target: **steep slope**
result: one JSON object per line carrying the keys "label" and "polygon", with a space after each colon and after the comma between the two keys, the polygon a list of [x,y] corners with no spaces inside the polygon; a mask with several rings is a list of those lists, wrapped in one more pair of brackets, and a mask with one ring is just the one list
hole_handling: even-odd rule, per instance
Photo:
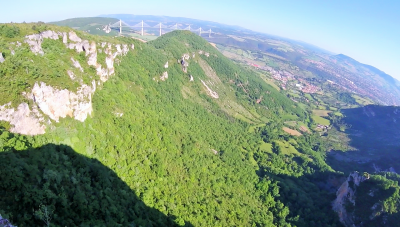
{"label": "steep slope", "polygon": [[[98,44],[95,40],[88,41],[79,37],[72,31],[68,32],[47,30],[38,34],[26,35],[24,39],[17,37],[13,38],[12,42],[7,43],[2,40],[1,45],[6,56],[1,66],[2,80],[0,86],[1,99],[0,114],[0,120],[9,122],[12,126],[10,131],[30,135],[44,134],[46,128],[51,124],[51,120],[58,122],[60,118],[68,116],[83,122],[92,112],[92,96],[96,90],[96,86],[100,86],[114,74],[114,61],[121,62],[121,56],[125,56],[130,49],[134,49],[134,45],[120,44],[103,42]],[[45,24],[41,30],[49,29]],[[19,33],[20,29],[16,26],[15,32]],[[23,32],[29,29],[24,25]],[[98,63],[97,58],[103,60]],[[3,30],[8,29],[4,25]],[[37,27],[33,24],[32,29]],[[29,107],[28,103],[33,103]]]}
{"label": "steep slope", "polygon": [[[297,119],[309,120],[308,113],[266,83],[255,74],[232,63],[204,40],[192,33],[179,31],[168,34],[150,43],[143,43],[127,38],[111,38],[94,36],[55,26],[31,24],[9,25],[15,33],[12,38],[2,34],[2,50],[5,61],[0,64],[1,80],[2,107],[1,152],[4,162],[1,190],[9,196],[0,198],[0,213],[18,226],[29,226],[42,220],[32,212],[44,206],[52,209],[52,222],[56,225],[94,223],[101,225],[115,222],[119,224],[172,223],[189,226],[283,226],[338,225],[338,220],[329,206],[334,197],[334,186],[326,181],[337,176],[324,161],[324,147],[317,135],[291,136],[283,133],[280,115],[289,115]],[[107,193],[117,189],[109,182],[100,181],[97,189],[106,193],[87,200],[83,199],[93,193],[89,188],[98,182],[91,177],[104,170],[103,166],[114,172],[119,179],[112,177],[120,185],[119,178],[129,187],[120,192],[114,201]],[[98,160],[101,164],[67,154],[78,162],[71,167],[63,149],[67,146],[88,159]],[[76,181],[81,183],[63,193],[74,206],[62,206],[60,183],[72,184]],[[35,119],[45,128],[39,132],[16,131],[30,127],[22,119]],[[97,198],[106,199],[112,206],[104,213],[96,204]],[[75,116],[76,107],[91,105],[84,119]],[[32,59],[38,72],[36,77],[26,72],[26,65]],[[78,95],[84,85],[91,89],[82,99],[71,99],[72,94]],[[15,115],[22,102],[25,110],[38,109],[33,113]],[[122,218],[115,211],[129,201],[128,209]],[[39,150],[48,148],[49,144],[61,145],[44,154]],[[36,172],[36,163],[30,159],[41,161],[42,167]],[[72,173],[79,170],[74,179],[67,177],[69,169]],[[76,222],[64,219],[76,215]],[[14,174],[20,174],[17,182],[12,180]],[[6,129],[27,135],[10,134]],[[38,190],[29,191],[33,188],[44,188],[45,192]],[[13,77],[24,84],[13,83]],[[16,91],[10,91],[6,86],[12,86]],[[51,32],[52,39],[45,38]],[[88,210],[98,215],[89,215]],[[83,166],[91,166],[86,171]],[[7,190],[11,187],[19,190]],[[144,213],[138,213],[142,207]]]}
{"label": "steep slope", "polygon": [[398,185],[400,177],[398,174],[382,172],[371,175],[367,173],[361,174],[357,172],[353,172],[341,186],[337,192],[337,197],[333,204],[333,208],[338,214],[342,223],[346,226],[386,226],[391,227],[397,226],[400,219],[400,214],[398,210],[400,195],[399,193],[400,189]]}

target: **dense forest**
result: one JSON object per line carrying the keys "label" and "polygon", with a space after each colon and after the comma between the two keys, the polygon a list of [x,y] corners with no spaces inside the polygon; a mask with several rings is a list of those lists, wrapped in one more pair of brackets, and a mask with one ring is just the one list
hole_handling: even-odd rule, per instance
{"label": "dense forest", "polygon": [[[344,178],[344,174],[333,169],[325,162],[328,145],[318,132],[295,137],[284,132],[282,116],[289,116],[309,124],[312,120],[309,112],[266,83],[253,72],[238,66],[223,56],[203,39],[189,32],[175,31],[147,43],[123,37],[113,38],[107,37],[107,41],[134,44],[136,50],[127,53],[115,67],[115,74],[93,94],[93,114],[82,123],[69,117],[53,123],[44,135],[26,136],[8,132],[10,125],[1,121],[0,138],[0,214],[18,226],[288,226],[342,226],[331,205],[338,187],[332,180]],[[6,63],[0,65],[2,105],[9,101],[24,101],[24,97],[17,94],[30,89],[35,81],[42,81],[72,90],[78,87],[63,73],[69,64],[51,65],[55,57],[61,62],[76,53],[63,47],[61,39],[43,41],[44,56],[33,55],[25,44],[17,48],[14,55],[5,55]],[[386,184],[387,179],[376,175],[370,184],[381,185],[387,191],[384,212],[396,214],[399,198],[398,178],[390,180],[391,184]],[[6,45],[17,34],[41,26],[28,24],[15,28],[1,27],[0,45]],[[213,99],[207,93],[202,80],[219,93],[219,99]],[[85,67],[84,83],[95,76],[94,68]],[[182,54],[189,54],[187,73],[183,72]],[[79,36],[100,41],[99,37],[77,32]],[[75,56],[84,66],[87,56],[79,54]],[[158,79],[164,71],[168,71],[168,79],[164,81]],[[24,85],[16,82],[9,85],[11,74]],[[9,86],[18,86],[17,92],[10,92]],[[36,64],[26,63],[25,58],[35,60]],[[49,25],[46,29],[67,29]],[[33,72],[26,74],[25,69],[32,66]],[[189,81],[189,75],[194,76],[194,81]],[[169,63],[168,70],[164,66],[165,62]]]}

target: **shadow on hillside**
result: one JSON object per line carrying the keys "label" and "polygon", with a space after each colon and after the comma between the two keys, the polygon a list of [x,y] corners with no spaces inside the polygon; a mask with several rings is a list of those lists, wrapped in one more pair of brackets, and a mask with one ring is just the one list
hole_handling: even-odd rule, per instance
{"label": "shadow on hillside", "polygon": [[348,126],[345,133],[350,140],[350,146],[356,148],[358,151],[335,151],[328,155],[328,163],[332,165],[335,169],[343,172],[347,172],[356,170],[361,172],[365,171],[370,172],[375,172],[374,164],[382,170],[386,170],[391,167],[400,172],[400,109],[395,107],[387,106],[367,105],[369,106],[341,110],[344,115],[341,123]]}
{"label": "shadow on hillside", "polygon": [[[50,213],[52,226],[178,226],[174,221],[175,217],[168,216],[153,208],[146,206],[130,188],[113,171],[96,160],[78,154],[70,146],[49,144],[39,148],[8,152],[0,152],[0,213],[9,218],[12,223],[18,226],[45,226],[44,222],[38,218],[38,210],[45,211],[45,207]],[[192,226],[189,222],[185,226]]]}
{"label": "shadow on hillside", "polygon": [[342,226],[336,213],[332,209],[332,203],[336,198],[336,191],[344,181],[346,178],[341,175],[330,172],[323,172],[311,174],[307,174],[299,177],[291,176],[284,174],[271,174],[262,170],[258,173],[262,176],[268,176],[268,178],[278,181],[279,191],[279,196],[276,198],[281,201],[290,210],[289,219],[292,224],[299,227],[318,226]]}

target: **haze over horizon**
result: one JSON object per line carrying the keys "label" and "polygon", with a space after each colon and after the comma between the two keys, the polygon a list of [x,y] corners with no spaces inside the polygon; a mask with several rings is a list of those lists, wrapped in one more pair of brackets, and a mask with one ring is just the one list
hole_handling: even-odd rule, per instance
{"label": "haze over horizon", "polygon": [[261,1],[253,0],[245,2],[234,2],[223,0],[217,2],[208,0],[197,2],[184,2],[173,0],[166,2],[155,0],[133,3],[126,0],[121,0],[112,4],[108,1],[97,1],[91,0],[83,2],[75,0],[56,2],[45,0],[41,0],[34,2],[17,1],[8,2],[0,18],[0,23],[14,22],[57,21],[77,17],[90,17],[105,14],[127,14],[150,15],[162,15],[176,17],[184,17],[212,21],[224,24],[236,25],[259,32],[275,35],[308,43],[338,54],[342,53],[362,63],[371,65],[400,80],[400,45],[398,41],[400,37],[400,30],[398,26],[400,22],[400,15],[396,12],[400,11],[400,2],[390,1],[382,2],[362,1],[358,0],[349,2],[342,0],[333,2],[307,1],[300,1],[289,0],[280,2],[272,1]]}

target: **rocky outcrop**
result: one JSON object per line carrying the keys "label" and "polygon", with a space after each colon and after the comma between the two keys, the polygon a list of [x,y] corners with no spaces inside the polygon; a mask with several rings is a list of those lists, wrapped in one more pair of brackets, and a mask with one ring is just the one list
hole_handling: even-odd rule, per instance
{"label": "rocky outcrop", "polygon": [[164,66],[164,68],[168,68],[168,61],[167,61]]}
{"label": "rocky outcrop", "polygon": [[117,51],[113,53],[112,46],[112,44],[106,43],[105,42],[101,43],[102,48],[103,47],[107,46],[104,51],[107,55],[106,60],[105,58],[106,68],[103,68],[102,65],[97,63],[97,54],[96,43],[92,42],[89,49],[88,50],[87,54],[89,55],[88,64],[88,65],[95,66],[97,73],[98,77],[99,76],[101,81],[104,82],[108,80],[110,76],[114,74],[115,72],[114,65],[115,59],[119,56],[124,56],[129,52],[129,48],[127,44],[122,45],[122,49],[120,44],[115,45],[116,50]]}
{"label": "rocky outcrop", "polygon": [[190,81],[189,79],[190,83],[192,81],[194,81],[194,79],[192,75],[190,75]]}
{"label": "rocky outcrop", "polygon": [[189,63],[183,59],[180,61],[180,63],[182,67],[183,72],[187,73],[187,69],[189,65]]}
{"label": "rocky outcrop", "polygon": [[0,53],[0,63],[3,63],[5,60],[1,52]]}
{"label": "rocky outcrop", "polygon": [[69,39],[73,42],[82,42],[82,39],[77,36],[75,32],[71,31],[67,34],[69,35]]}
{"label": "rocky outcrop", "polygon": [[88,51],[88,62],[87,62],[89,66],[93,66],[97,67],[97,52],[96,43],[94,42],[92,42]]}
{"label": "rocky outcrop", "polygon": [[[12,107],[10,103],[0,106],[0,120],[7,121],[12,125],[11,132],[29,135],[33,135],[44,134],[46,128],[43,114],[48,116],[51,119],[58,122],[60,118],[64,118],[67,116],[83,122],[92,112],[92,96],[96,89],[96,85],[95,81],[92,81],[92,87],[84,84],[76,90],[78,92],[72,92],[65,89],[62,90],[51,87],[42,82],[40,83],[35,83],[31,93],[25,94],[26,97],[33,100],[34,104],[31,111],[27,103],[21,103],[16,110]],[[47,124],[51,124],[50,120]]]}
{"label": "rocky outcrop", "polygon": [[164,72],[160,78],[160,80],[165,81],[167,78],[168,80],[168,72]]}
{"label": "rocky outcrop", "polygon": [[27,103],[22,103],[18,106],[16,110],[11,106],[11,102],[0,107],[0,120],[4,121],[8,121],[12,126],[10,130],[11,132],[23,134],[28,135],[33,135],[44,134],[46,126],[44,124],[44,118],[38,110],[35,105],[31,111]]}
{"label": "rocky outcrop", "polygon": [[[114,62],[120,63],[121,59],[117,57],[126,55],[129,51],[129,46],[126,44],[114,44],[103,42],[101,46],[106,47],[104,51],[107,55],[104,63],[106,67],[102,69],[102,65],[97,62],[97,52],[96,43],[84,40],[77,36],[75,32],[64,33],[51,31],[46,31],[41,33],[27,36],[25,42],[29,44],[32,51],[36,54],[44,54],[41,46],[43,39],[48,38],[53,39],[57,39],[61,36],[63,42],[67,48],[74,49],[79,53],[84,51],[88,59],[87,64],[96,68],[97,74],[100,78],[100,81],[93,80],[91,86],[84,84],[82,79],[77,77],[72,70],[67,70],[66,73],[72,80],[78,81],[81,85],[76,92],[70,91],[66,89],[59,89],[42,82],[36,82],[30,93],[22,93],[25,97],[33,101],[31,108],[27,103],[21,103],[16,109],[12,107],[10,103],[0,106],[0,120],[7,121],[12,125],[11,131],[17,133],[31,135],[44,134],[47,125],[51,125],[51,120],[58,122],[61,118],[70,117],[83,122],[92,112],[92,96],[96,89],[96,81],[99,86],[103,82],[107,81],[109,77],[115,73]],[[72,65],[83,73],[85,71],[78,61],[71,57]],[[163,75],[164,79],[168,78],[168,74],[166,71]],[[135,49],[132,43],[132,49]],[[0,54],[2,60],[2,55]]]}
{"label": "rocky outcrop", "polygon": [[87,86],[85,84],[78,88],[76,93],[69,91],[65,89],[61,90],[56,89],[41,82],[40,85],[37,82],[33,87],[32,91],[30,98],[35,102],[42,112],[58,123],[60,117],[64,119],[67,115],[76,119],[83,122],[92,111],[92,95],[96,89],[96,85],[94,80],[92,83],[92,87]]}
{"label": "rocky outcrop", "polygon": [[68,70],[67,73],[71,79],[71,80],[75,80],[76,77],[74,73],[70,70]]}
{"label": "rocky outcrop", "polygon": [[47,38],[56,40],[59,39],[59,34],[56,32],[48,30],[49,31],[45,31],[39,34],[35,34],[26,36],[25,42],[29,45],[32,52],[36,54],[40,54],[43,55],[44,53],[41,46],[43,39]]}
{"label": "rocky outcrop", "polygon": [[182,60],[189,60],[190,59],[190,55],[185,53],[184,55],[183,53]]}
{"label": "rocky outcrop", "polygon": [[55,40],[58,40],[59,38],[59,37],[58,33],[54,32],[55,31],[47,30],[49,31],[45,31],[41,33],[40,32],[40,37],[41,35],[42,39],[47,38]]}
{"label": "rocky outcrop", "polygon": [[203,55],[203,54],[207,57],[211,56],[210,55],[210,53],[206,52],[202,51],[204,50],[199,50],[198,53],[199,55]]}
{"label": "rocky outcrop", "polygon": [[49,30],[43,32],[39,34],[35,34],[26,36],[25,42],[29,44],[32,52],[36,54],[38,53],[42,55],[44,54],[44,53],[41,47],[43,40],[47,38],[56,40],[59,39],[59,36],[62,36],[63,40],[63,43],[70,49],[75,49],[79,53],[83,51],[84,51],[86,52],[89,48],[89,43],[87,40],[83,40],[77,36],[75,32],[72,31],[68,33],[70,42],[72,43],[68,43],[67,33],[62,33],[60,32],[58,33],[54,31]]}
{"label": "rocky outcrop", "polygon": [[61,33],[61,34],[63,38],[63,43],[66,44],[68,43],[67,33],[65,32]]}
{"label": "rocky outcrop", "polygon": [[202,80],[201,81],[206,88],[207,90],[208,95],[211,96],[211,97],[216,99],[220,97],[219,96],[218,93],[214,91],[210,88],[208,87],[206,83]]}
{"label": "rocky outcrop", "polygon": [[369,179],[369,175],[367,176],[361,175],[357,172],[356,171],[352,173],[351,173],[345,182],[341,185],[336,194],[336,198],[332,205],[335,212],[338,213],[340,221],[346,226],[353,226],[353,215],[352,213],[348,213],[345,207],[346,203],[351,203],[354,207],[355,203],[355,196],[356,190],[360,183],[364,181]]}
{"label": "rocky outcrop", "polygon": [[126,57],[127,52],[128,54],[129,48],[127,44],[123,44],[122,46],[123,46],[122,52],[124,57],[125,55]]}
{"label": "rocky outcrop", "polygon": [[74,67],[78,68],[81,72],[83,72],[83,68],[82,67],[78,61],[73,59],[73,57],[71,57],[71,61],[72,61]]}

